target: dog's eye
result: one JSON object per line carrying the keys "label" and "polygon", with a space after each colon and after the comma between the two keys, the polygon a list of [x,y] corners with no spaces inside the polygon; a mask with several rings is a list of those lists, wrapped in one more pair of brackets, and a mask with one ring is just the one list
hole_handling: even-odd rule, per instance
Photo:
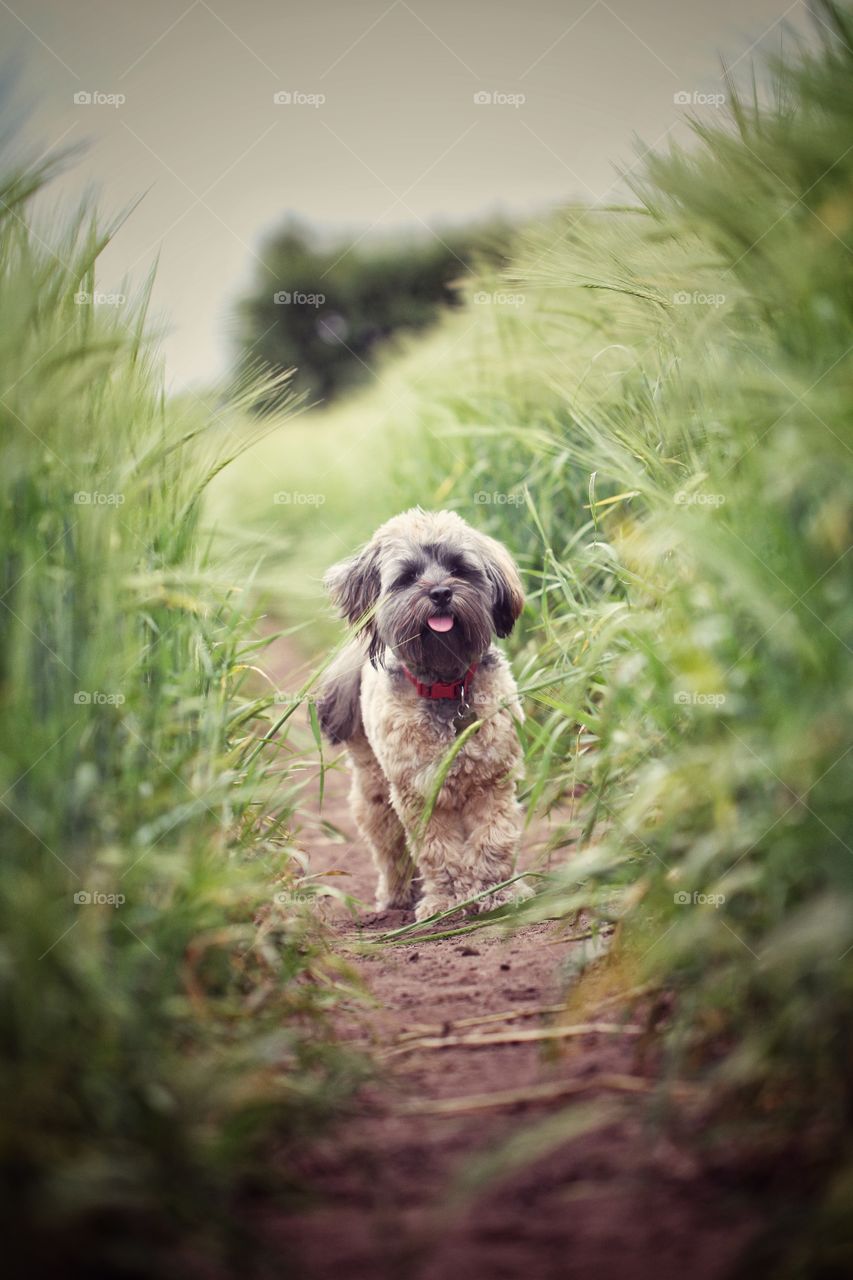
{"label": "dog's eye", "polygon": [[452,576],[463,579],[472,577],[476,572],[471,565],[463,561],[454,561],[448,567],[448,571]]}
{"label": "dog's eye", "polygon": [[394,579],[392,583],[392,589],[400,589],[412,585],[418,575],[418,568],[412,565],[403,567]]}

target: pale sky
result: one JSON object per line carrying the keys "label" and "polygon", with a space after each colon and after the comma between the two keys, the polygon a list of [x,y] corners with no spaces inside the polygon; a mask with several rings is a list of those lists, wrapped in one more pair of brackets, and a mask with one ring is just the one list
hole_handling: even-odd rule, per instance
{"label": "pale sky", "polygon": [[[43,151],[87,141],[87,151],[52,192],[51,200],[94,188],[107,215],[143,197],[102,260],[99,289],[116,291],[127,273],[139,282],[159,256],[154,312],[166,329],[164,348],[170,386],[198,385],[223,374],[228,366],[231,310],[263,252],[264,238],[288,213],[357,238],[368,228],[440,226],[498,210],[523,214],[547,210],[568,199],[610,200],[621,195],[614,165],[635,162],[637,140],[654,149],[686,136],[684,94],[706,113],[721,92],[720,54],[742,72],[750,56],[779,49],[784,22],[802,30],[809,21],[805,0],[428,0],[30,0],[0,0],[0,46],[19,73],[19,100],[30,107],[28,133]],[[74,103],[80,94],[113,96],[113,101]],[[275,103],[275,93],[291,94],[291,102]]]}

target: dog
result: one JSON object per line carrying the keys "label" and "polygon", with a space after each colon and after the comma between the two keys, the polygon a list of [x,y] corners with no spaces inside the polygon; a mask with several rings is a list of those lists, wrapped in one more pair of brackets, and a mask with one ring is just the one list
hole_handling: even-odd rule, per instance
{"label": "dog", "polygon": [[[371,851],[378,873],[376,910],[413,907],[419,921],[481,894],[476,909],[488,909],[531,894],[522,881],[490,893],[484,892],[512,877],[522,821],[516,790],[523,755],[515,723],[523,719],[517,688],[505,656],[493,645],[493,637],[508,636],[525,605],[519,570],[502,543],[473,529],[456,513],[415,508],[387,520],[360,552],[329,569],[324,581],[333,602],[356,631],[328,672],[318,698],[318,715],[324,735],[333,743],[346,745],[352,767],[351,804],[357,827]],[[436,795],[438,767],[463,732],[475,724],[452,761]]]}

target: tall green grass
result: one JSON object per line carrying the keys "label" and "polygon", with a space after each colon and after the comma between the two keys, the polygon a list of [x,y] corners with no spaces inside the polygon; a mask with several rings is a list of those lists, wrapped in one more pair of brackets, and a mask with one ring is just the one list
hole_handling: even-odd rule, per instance
{"label": "tall green grass", "polygon": [[[632,963],[677,991],[676,1015],[665,1041],[673,1073],[705,1076],[712,1088],[722,1137],[744,1132],[778,1150],[799,1134],[811,1162],[804,1194],[828,1178],[811,1227],[788,1256],[787,1271],[807,1275],[853,1249],[843,1190],[852,1176],[850,1070],[853,1047],[853,755],[851,751],[851,571],[853,279],[853,29],[848,12],[826,5],[821,16],[835,29],[794,67],[776,67],[777,95],[766,105],[732,97],[728,120],[696,124],[696,146],[653,161],[637,186],[642,214],[570,216],[558,234],[530,235],[512,275],[526,302],[506,321],[508,371],[481,403],[485,421],[509,403],[519,426],[505,423],[499,448],[488,447],[492,427],[462,434],[468,460],[501,492],[525,492],[525,506],[488,505],[491,530],[524,549],[538,592],[525,673],[557,675],[529,741],[530,791],[547,804],[580,783],[588,789],[558,895],[567,913],[596,903],[603,919],[622,921],[621,944]],[[542,394],[530,390],[529,370],[542,379]],[[576,749],[581,724],[591,749]]]}
{"label": "tall green grass", "polygon": [[53,169],[3,157],[0,208],[0,839],[0,1136],[4,1268],[26,1275],[187,1275],[239,1245],[240,1270],[251,1265],[251,1243],[235,1224],[237,1197],[273,1177],[260,1158],[273,1137],[281,1151],[330,1113],[352,1086],[357,1069],[331,1042],[324,1015],[348,982],[319,933],[286,904],[294,876],[291,824],[298,779],[280,751],[257,748],[270,725],[270,698],[255,696],[246,680],[258,653],[245,567],[212,558],[200,513],[205,486],[235,452],[254,441],[238,408],[229,416],[191,396],[168,401],[145,328],[145,299],[95,302],[97,261],[108,235],[85,210],[49,227],[34,220],[31,202]]}
{"label": "tall green grass", "polygon": [[[730,83],[728,110],[695,121],[693,145],[650,160],[635,183],[636,209],[571,209],[521,235],[511,271],[472,284],[470,307],[381,378],[380,388],[325,422],[325,452],[341,456],[323,520],[343,542],[409,502],[451,505],[513,548],[532,591],[515,647],[516,668],[528,697],[527,798],[535,813],[553,809],[562,868],[541,904],[542,914],[588,912],[617,928],[618,967],[675,992],[674,1012],[662,1038],[669,1073],[703,1079],[719,1138],[779,1153],[795,1148],[801,1174],[793,1194],[806,1211],[781,1218],[774,1275],[829,1274],[853,1258],[849,1213],[853,1046],[853,751],[850,746],[853,510],[853,18],[848,7],[822,2],[815,38],[791,63],[771,66],[769,91],[741,96]],[[361,429],[371,442],[366,460],[377,500],[350,504],[345,466],[358,467]],[[323,469],[303,456],[306,488]],[[295,536],[312,546],[312,512]]]}

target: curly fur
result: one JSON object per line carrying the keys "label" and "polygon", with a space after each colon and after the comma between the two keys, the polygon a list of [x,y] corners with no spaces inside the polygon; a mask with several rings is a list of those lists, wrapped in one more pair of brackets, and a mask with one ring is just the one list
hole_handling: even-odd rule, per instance
{"label": "curly fur", "polygon": [[[514,722],[523,717],[510,667],[491,639],[509,634],[523,606],[523,591],[515,563],[501,543],[473,529],[455,513],[413,510],[389,519],[358,554],[330,569],[325,580],[332,599],[357,632],[328,674],[318,703],[322,728],[331,741],[346,743],[352,766],[351,804],[359,830],[371,849],[378,871],[377,908],[414,906],[419,920],[494,886],[512,875],[522,817],[515,793],[521,767],[521,751]],[[459,681],[473,662],[478,664],[464,709],[455,701],[422,698],[404,674],[403,666],[424,683]],[[457,754],[439,792],[427,825],[421,821],[438,765],[461,730],[475,718],[483,722]],[[439,613],[453,618],[451,630],[437,633],[427,623]],[[491,894],[485,905],[528,893],[515,885],[513,893]]]}

